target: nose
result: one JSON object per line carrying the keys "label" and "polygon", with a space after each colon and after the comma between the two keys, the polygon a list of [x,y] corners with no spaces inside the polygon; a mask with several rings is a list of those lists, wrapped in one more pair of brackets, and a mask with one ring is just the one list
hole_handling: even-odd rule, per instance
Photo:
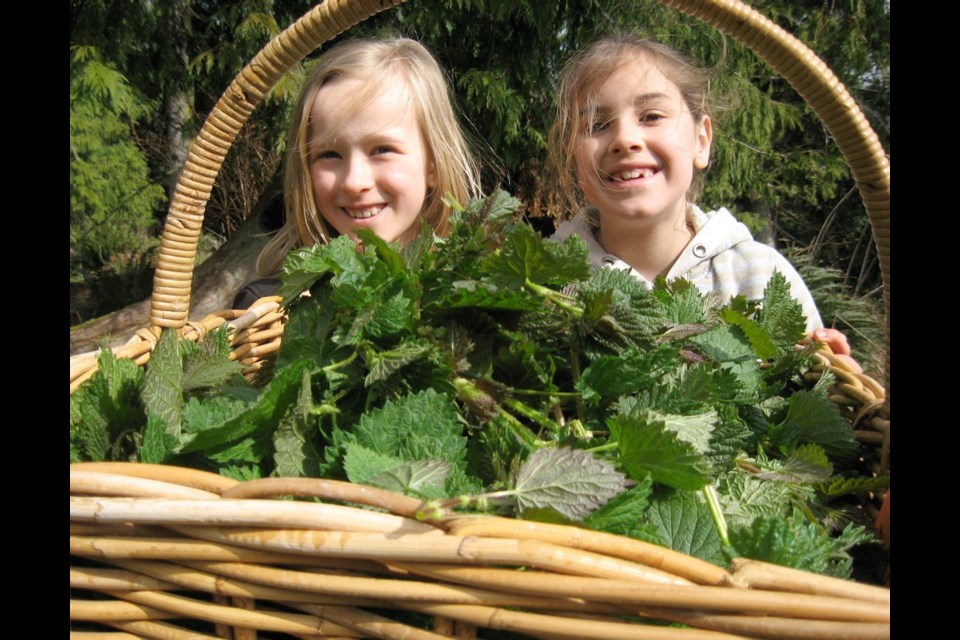
{"label": "nose", "polygon": [[343,190],[347,193],[353,195],[357,195],[373,187],[373,173],[369,161],[361,154],[354,153],[350,155],[349,159],[344,165],[344,172],[341,185]]}
{"label": "nose", "polygon": [[614,153],[625,153],[642,150],[644,144],[643,129],[632,117],[620,116],[612,123],[613,131],[613,135],[610,142],[610,150]]}

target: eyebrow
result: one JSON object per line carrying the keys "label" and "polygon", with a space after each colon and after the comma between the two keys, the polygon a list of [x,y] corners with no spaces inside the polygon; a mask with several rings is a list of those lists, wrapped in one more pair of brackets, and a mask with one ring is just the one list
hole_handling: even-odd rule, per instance
{"label": "eyebrow", "polygon": [[[670,100],[670,96],[661,92],[651,92],[632,97],[629,102],[631,107],[641,107],[649,103],[654,103],[665,100]],[[594,113],[605,114],[610,113],[604,105],[594,103]],[[588,108],[580,111],[580,117],[585,117],[591,112]]]}

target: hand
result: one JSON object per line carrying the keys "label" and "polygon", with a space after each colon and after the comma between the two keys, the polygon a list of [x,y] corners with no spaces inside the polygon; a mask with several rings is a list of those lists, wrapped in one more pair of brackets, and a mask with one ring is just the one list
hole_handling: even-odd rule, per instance
{"label": "hand", "polygon": [[856,373],[862,373],[862,367],[855,359],[850,356],[851,351],[846,336],[841,332],[832,328],[822,328],[811,331],[811,338],[816,341],[825,343],[837,357],[841,361],[848,365],[850,369]]}

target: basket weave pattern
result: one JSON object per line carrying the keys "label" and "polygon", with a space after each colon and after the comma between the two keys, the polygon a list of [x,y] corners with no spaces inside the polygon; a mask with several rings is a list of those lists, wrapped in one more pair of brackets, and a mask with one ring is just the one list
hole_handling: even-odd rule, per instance
{"label": "basket weave pattern", "polygon": [[[71,554],[79,560],[71,569],[71,588],[104,595],[71,600],[71,620],[100,622],[154,638],[161,628],[172,638],[189,637],[178,618],[238,628],[313,637],[317,632],[347,637],[418,638],[473,637],[476,626],[550,638],[740,638],[880,638],[889,636],[889,590],[752,561],[739,562],[729,571],[681,553],[633,539],[570,527],[493,517],[448,515],[426,522],[413,518],[424,505],[412,498],[373,488],[330,480],[274,478],[241,483],[204,472],[167,466],[120,463],[84,463],[71,466]],[[432,633],[367,608],[419,613],[440,618]],[[392,513],[335,504],[271,499],[289,495],[369,505]],[[626,616],[682,623],[694,628],[669,628],[624,622]]]}

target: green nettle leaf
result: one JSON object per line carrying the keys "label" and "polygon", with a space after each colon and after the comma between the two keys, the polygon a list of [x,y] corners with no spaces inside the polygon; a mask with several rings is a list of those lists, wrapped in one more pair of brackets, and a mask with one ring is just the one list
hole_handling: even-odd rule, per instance
{"label": "green nettle leaf", "polygon": [[640,483],[616,496],[588,516],[583,522],[587,525],[598,530],[632,537],[645,538],[641,522],[647,507],[653,484],[652,478],[647,475]]}
{"label": "green nettle leaf", "polygon": [[350,443],[345,446],[345,452],[343,460],[343,467],[350,481],[359,484],[368,484],[371,479],[400,466],[404,462],[400,457],[376,451],[356,443]]}
{"label": "green nettle leaf", "polygon": [[166,428],[175,436],[179,436],[182,428],[182,416],[184,403],[183,394],[183,382],[184,372],[179,337],[174,329],[164,329],[160,339],[148,363],[145,373],[142,397],[148,414],[154,414],[166,424]]}
{"label": "green nettle leaf", "polygon": [[647,412],[626,416],[618,416],[607,421],[611,436],[619,444],[620,464],[632,479],[639,480],[649,474],[655,482],[681,489],[699,489],[709,481],[704,470],[707,461],[690,444],[681,440],[675,432],[668,430],[662,420],[657,420]]}
{"label": "green nettle leaf", "polygon": [[423,340],[405,341],[395,348],[387,351],[371,352],[367,357],[367,363],[369,370],[363,385],[368,386],[385,380],[406,365],[421,359],[434,351],[434,347],[429,343]]}
{"label": "green nettle leaf", "polygon": [[794,502],[793,491],[789,485],[781,482],[760,479],[736,468],[721,479],[718,494],[728,524],[748,524],[758,518],[763,517],[775,518],[784,516]]}
{"label": "green nettle leaf", "polygon": [[265,443],[262,437],[259,441],[250,436],[235,443],[206,451],[207,457],[211,460],[226,466],[240,462],[253,463],[259,470],[259,465],[272,450],[272,444]]}
{"label": "green nettle leaf", "polygon": [[262,392],[256,403],[236,417],[217,427],[207,429],[194,434],[183,434],[181,453],[200,451],[237,441],[258,431],[275,427],[292,404],[297,400],[301,387],[303,371],[309,363],[301,360],[278,372]]}
{"label": "green nettle leaf", "polygon": [[706,307],[708,302],[698,289],[685,279],[676,279],[668,284],[662,279],[658,277],[654,291],[663,304],[663,308],[667,323],[673,325],[690,325],[704,323],[707,319]]}
{"label": "green nettle leaf", "polygon": [[466,439],[463,435],[455,403],[451,398],[429,389],[387,403],[381,408],[362,415],[353,433],[357,443],[383,454],[399,457],[403,462],[434,458],[444,459],[456,465],[466,458]]}
{"label": "green nettle leaf", "polygon": [[800,390],[791,397],[786,419],[779,425],[778,435],[775,439],[782,446],[790,448],[796,443],[811,443],[819,445],[829,456],[841,459],[849,459],[857,454],[859,447],[850,424],[843,416],[835,403],[813,392]]}
{"label": "green nettle leaf", "polygon": [[528,281],[540,285],[544,285],[554,282],[567,282],[585,279],[589,274],[589,266],[586,247],[578,236],[570,236],[562,243],[545,239],[530,226],[521,226],[509,235],[503,247],[483,262],[483,268],[498,286],[513,288],[523,287]]}
{"label": "green nettle leaf", "polygon": [[398,249],[385,241],[372,231],[367,229],[360,229],[357,233],[358,238],[363,242],[364,248],[370,247],[374,248],[381,262],[385,264],[391,272],[398,273],[404,273],[408,270],[403,256]]}
{"label": "green nettle leaf", "polygon": [[318,477],[320,457],[309,435],[315,430],[306,425],[300,416],[291,416],[281,421],[273,436],[274,454],[274,464],[277,475],[284,477]]}
{"label": "green nettle leaf", "polygon": [[692,337],[691,342],[698,346],[705,355],[715,361],[724,363],[729,362],[736,363],[755,360],[757,356],[753,347],[750,342],[739,327],[731,325],[718,325],[709,331]]}
{"label": "green nettle leaf", "polygon": [[775,358],[779,352],[770,337],[758,323],[730,308],[724,308],[718,314],[724,322],[739,327],[753,346],[756,356],[763,360],[769,360]]}
{"label": "green nettle leaf", "polygon": [[669,490],[655,496],[648,507],[647,518],[656,528],[665,545],[672,549],[723,566],[727,565],[722,550],[722,540],[714,525],[708,505],[700,492],[680,491]]}
{"label": "green nettle leaf", "polygon": [[213,387],[222,383],[234,376],[241,373],[245,367],[242,363],[224,358],[216,357],[200,361],[190,362],[186,364],[182,383],[184,392],[200,388]]}
{"label": "green nettle leaf", "polygon": [[679,366],[680,362],[675,349],[668,345],[662,345],[650,351],[645,351],[632,347],[615,356],[603,356],[592,362],[583,372],[576,384],[576,389],[582,393],[584,401],[593,405],[608,403],[620,396],[633,394],[642,389],[656,385],[666,374]]}
{"label": "green nettle leaf", "polygon": [[330,301],[331,287],[320,287],[312,295],[300,298],[290,305],[283,337],[275,365],[277,371],[297,360],[306,359],[317,361],[321,360],[321,354],[327,344],[335,317],[335,310]]}
{"label": "green nettle leaf", "polygon": [[129,359],[117,359],[111,350],[105,349],[98,355],[98,371],[74,393],[70,400],[71,424],[71,437],[85,458],[94,461],[106,460],[115,440],[124,432],[137,431],[144,425],[146,418],[140,395],[144,370]]}
{"label": "green nettle leaf", "polygon": [[758,478],[794,483],[823,481],[833,475],[833,466],[829,461],[824,451],[819,445],[809,444],[800,447],[793,451],[784,464],[778,469],[758,474]]}
{"label": "green nettle leaf", "polygon": [[889,488],[890,475],[881,475],[876,477],[865,477],[837,478],[821,485],[822,492],[829,498],[836,498],[844,495],[874,493],[881,493]]}
{"label": "green nettle leaf", "polygon": [[300,392],[298,400],[293,406],[293,411],[282,419],[274,434],[273,440],[274,450],[274,461],[276,473],[281,476],[298,477],[316,477],[320,475],[319,470],[321,458],[315,447],[312,437],[316,432],[316,427],[310,417],[313,407],[312,389],[310,372],[306,369],[302,371]]}
{"label": "green nettle leaf", "polygon": [[648,420],[662,421],[667,429],[676,433],[679,439],[692,445],[698,453],[706,453],[710,448],[712,434],[718,419],[717,411],[713,411],[692,415],[679,415],[667,414],[655,411],[650,411]]}
{"label": "green nettle leaf", "polygon": [[213,396],[201,400],[197,398],[188,399],[183,410],[183,432],[188,433],[193,433],[219,427],[238,416],[250,407],[252,403],[246,400],[242,400],[224,396]]}
{"label": "green nettle leaf", "polygon": [[407,494],[428,497],[442,497],[444,493],[444,488],[451,471],[451,466],[448,462],[437,459],[432,459],[414,462],[407,462],[369,478],[365,483],[370,485]]}
{"label": "green nettle leaf", "polygon": [[165,422],[154,414],[149,414],[140,451],[140,460],[145,463],[160,464],[167,462],[174,450],[177,443],[177,438],[171,434]]}
{"label": "green nettle leaf", "polygon": [[780,354],[790,352],[793,347],[806,334],[806,322],[801,305],[792,298],[790,287],[782,273],[775,272],[765,290],[760,309],[757,314],[757,322],[770,337]]}
{"label": "green nettle leaf", "polygon": [[551,508],[572,519],[581,520],[608,500],[624,490],[628,483],[625,476],[616,470],[614,463],[595,457],[591,452],[564,447],[556,449],[541,448],[530,454],[521,466],[517,474],[513,491],[521,514],[528,508]]}
{"label": "green nettle leaf", "polygon": [[799,514],[788,518],[758,518],[750,526],[734,525],[728,530],[731,544],[737,555],[812,572],[842,578],[850,578],[852,559],[846,551],[854,545],[873,540],[860,526],[849,524],[837,538],[823,535],[815,525],[805,521]]}

